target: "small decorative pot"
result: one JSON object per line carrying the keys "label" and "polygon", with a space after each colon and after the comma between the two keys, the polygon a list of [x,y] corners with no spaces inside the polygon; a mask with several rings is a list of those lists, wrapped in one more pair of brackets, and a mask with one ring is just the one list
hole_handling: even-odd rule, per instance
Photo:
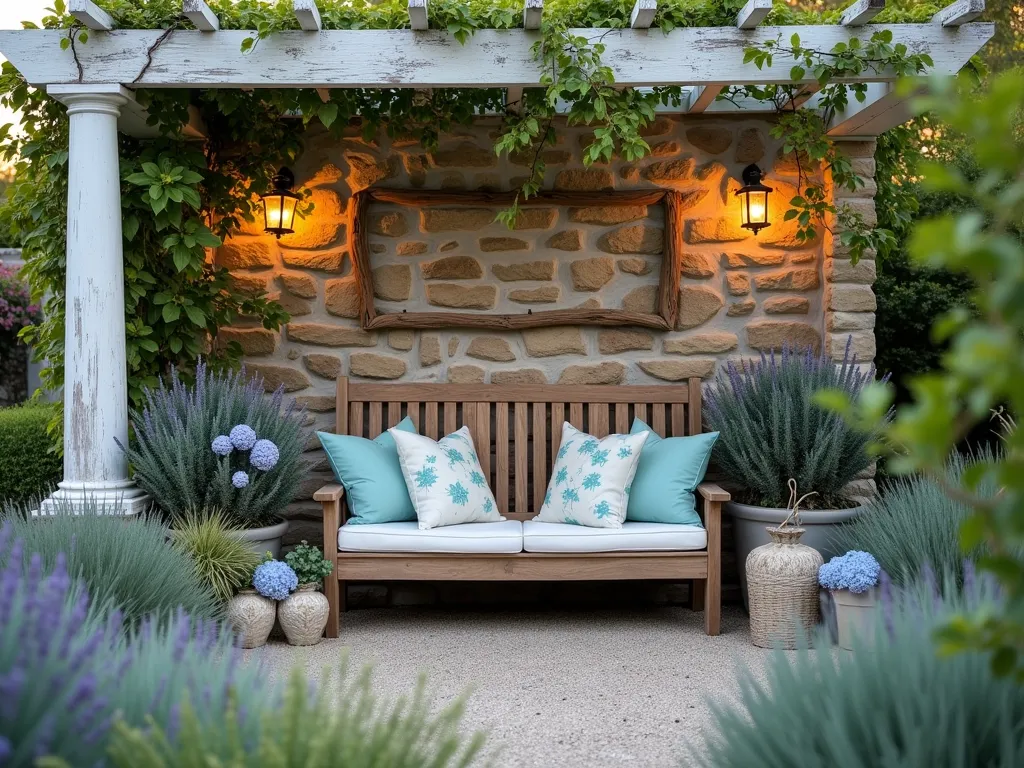
{"label": "small decorative pot", "polygon": [[299,585],[298,589],[278,604],[277,612],[278,620],[290,644],[297,646],[316,645],[321,639],[328,620],[329,604],[327,598],[317,590],[318,585],[313,583]]}
{"label": "small decorative pot", "polygon": [[289,521],[281,520],[280,522],[270,526],[259,528],[242,529],[237,532],[240,539],[246,542],[256,554],[262,556],[269,551],[274,559],[278,559],[281,551],[282,539],[289,527]]}
{"label": "small decorative pot", "polygon": [[275,601],[262,596],[252,589],[241,591],[229,600],[227,608],[227,619],[239,635],[239,646],[249,649],[259,647],[266,643],[274,624],[276,613]]}
{"label": "small decorative pot", "polygon": [[876,588],[872,588],[862,593],[854,593],[848,590],[835,590],[831,592],[835,607],[838,630],[838,643],[841,648],[853,651],[855,634],[866,641],[859,646],[863,648],[869,644],[874,636],[875,618]]}
{"label": "small decorative pot", "polygon": [[788,526],[784,528],[767,527],[771,542],[758,547],[748,554],[745,567],[749,597],[750,626],[754,645],[767,648],[779,645],[786,649],[795,649],[799,633],[808,631],[817,624],[819,616],[818,570],[823,563],[822,555],[816,550],[799,542],[805,530]]}

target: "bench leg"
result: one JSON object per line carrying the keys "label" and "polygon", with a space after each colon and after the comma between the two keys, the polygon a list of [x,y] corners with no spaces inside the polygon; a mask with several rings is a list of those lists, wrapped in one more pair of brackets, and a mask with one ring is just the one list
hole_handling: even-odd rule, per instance
{"label": "bench leg", "polygon": [[718,635],[720,631],[721,591],[721,502],[706,500],[705,525],[708,537],[708,574],[704,586],[705,631],[707,635]]}
{"label": "bench leg", "polygon": [[324,582],[324,593],[327,598],[329,606],[328,620],[325,634],[327,638],[337,638],[339,634],[339,627],[340,611],[344,609],[344,585],[332,573]]}
{"label": "bench leg", "polygon": [[694,579],[690,581],[689,603],[691,611],[699,612],[705,610],[705,599],[706,579]]}

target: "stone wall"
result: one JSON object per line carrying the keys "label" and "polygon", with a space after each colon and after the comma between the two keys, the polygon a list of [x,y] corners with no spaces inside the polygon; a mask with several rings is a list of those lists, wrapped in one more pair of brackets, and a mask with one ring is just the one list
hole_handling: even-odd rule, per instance
{"label": "stone wall", "polygon": [[[315,213],[278,241],[249,224],[217,252],[243,290],[269,290],[293,316],[281,334],[245,324],[222,332],[223,339],[241,342],[250,368],[264,374],[269,389],[281,385],[309,409],[317,428],[333,428],[334,379],[341,374],[364,380],[518,383],[667,384],[695,375],[709,378],[724,361],[748,358],[786,342],[825,348],[839,358],[849,335],[861,361],[874,358],[874,262],[868,258],[855,267],[826,233],[809,243],[797,242],[795,224],[781,220],[795,189],[796,164],[769,135],[770,124],[762,119],[661,117],[645,131],[653,152],[638,163],[619,160],[585,169],[580,158],[591,131],[561,126],[558,145],[545,150],[546,188],[583,191],[670,188],[684,192],[684,248],[678,329],[663,333],[637,328],[548,328],[502,333],[464,329],[367,332],[358,327],[359,303],[348,250],[347,208],[352,193],[370,186],[454,190],[509,190],[523,180],[532,158],[496,158],[491,145],[499,124],[489,119],[444,138],[438,151],[426,152],[413,140],[333,138],[321,132],[307,136],[306,150],[294,167],[298,184],[311,190]],[[515,312],[585,305],[653,310],[663,239],[663,208],[542,208],[526,210],[513,231],[493,222],[491,212],[416,210],[374,203],[370,210],[374,289],[380,310]],[[757,161],[771,186],[772,225],[756,237],[740,227],[736,191],[743,167]],[[857,194],[842,197],[873,219],[873,143],[849,143],[848,151],[867,184]],[[311,443],[314,471],[301,492],[305,500],[331,473]],[[302,500],[293,507],[298,519],[316,520],[316,505]],[[318,532],[297,524],[295,535],[319,540]]]}

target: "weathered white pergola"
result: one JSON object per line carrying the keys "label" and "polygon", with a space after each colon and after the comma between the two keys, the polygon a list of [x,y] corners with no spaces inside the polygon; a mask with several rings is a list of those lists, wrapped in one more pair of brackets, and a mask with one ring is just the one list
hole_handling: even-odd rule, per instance
{"label": "weathered white pergola", "polygon": [[[128,442],[122,236],[117,134],[152,135],[144,111],[132,96],[134,88],[317,88],[323,97],[334,88],[505,88],[510,104],[518,101],[523,88],[540,86],[540,71],[530,52],[541,24],[544,0],[525,0],[522,30],[480,30],[463,46],[445,31],[428,29],[427,0],[407,0],[411,30],[324,31],[315,0],[292,0],[300,31],[279,32],[261,41],[250,53],[241,52],[241,42],[255,32],[220,30],[219,20],[203,0],[183,0],[183,12],[197,29],[175,31],[115,29],[112,18],[90,0],[68,0],[69,12],[93,33],[76,51],[60,49],[66,30],[0,30],[0,50],[31,84],[67,105],[70,125],[66,300],[64,478],[55,496],[78,506],[91,497],[120,506],[125,513],[139,512],[149,500],[129,479],[126,461],[115,441]],[[636,0],[629,30],[581,29],[574,34],[601,38],[606,47],[603,57],[622,87],[676,85],[685,87],[684,103],[671,111],[692,115],[738,110],[768,112],[769,105],[755,101],[736,104],[715,99],[728,85],[791,83],[788,65],[764,70],[743,62],[743,48],[777,37],[787,41],[797,31],[804,45],[824,52],[854,37],[867,39],[876,27],[867,25],[884,7],[884,0],[859,0],[844,12],[840,26],[759,27],[771,9],[771,0],[750,0],[737,16],[735,27],[681,28],[666,34],[651,28],[657,0]],[[984,0],[956,0],[925,24],[890,25],[894,42],[933,57],[935,74],[956,74],[994,34],[993,23],[971,23],[984,11]],[[906,102],[894,89],[895,72],[869,72],[849,82],[868,82],[868,98],[834,117],[828,135],[838,139],[873,137],[910,118]],[[815,108],[815,80],[807,78],[802,108]]]}

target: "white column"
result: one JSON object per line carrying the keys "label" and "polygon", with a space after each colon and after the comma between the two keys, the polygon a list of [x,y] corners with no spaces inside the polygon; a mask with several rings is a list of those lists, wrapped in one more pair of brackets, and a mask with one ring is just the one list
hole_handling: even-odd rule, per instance
{"label": "white column", "polygon": [[44,515],[57,507],[58,498],[78,510],[91,499],[101,503],[109,510],[135,515],[146,507],[150,499],[129,480],[126,458],[115,440],[127,446],[128,430],[123,252],[117,126],[120,108],[133,99],[131,93],[120,85],[51,85],[47,92],[66,105],[70,123],[65,308],[64,478],[55,494],[41,505]]}

